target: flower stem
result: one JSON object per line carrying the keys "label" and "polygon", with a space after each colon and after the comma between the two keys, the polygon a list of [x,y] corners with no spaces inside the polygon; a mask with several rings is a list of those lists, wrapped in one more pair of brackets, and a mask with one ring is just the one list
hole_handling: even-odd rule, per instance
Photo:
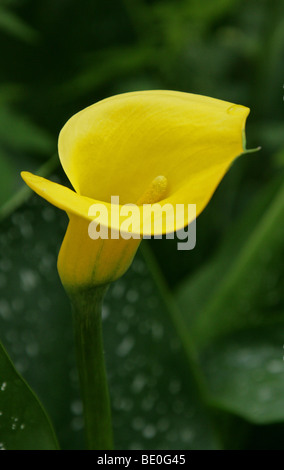
{"label": "flower stem", "polygon": [[110,404],[103,349],[101,314],[102,300],[107,289],[106,285],[82,291],[69,293],[73,307],[77,361],[84,412],[85,430],[87,445],[89,450],[109,450],[113,448],[111,416]]}

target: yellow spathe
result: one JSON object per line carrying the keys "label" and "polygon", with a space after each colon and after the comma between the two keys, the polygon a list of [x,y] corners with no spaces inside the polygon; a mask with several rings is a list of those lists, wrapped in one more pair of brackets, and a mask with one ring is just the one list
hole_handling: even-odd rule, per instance
{"label": "yellow spathe", "polygon": [[[244,152],[242,136],[249,111],[246,107],[207,97],[180,92],[156,90],[121,94],[101,101],[79,112],[68,121],[60,132],[58,145],[60,161],[75,191],[26,172],[22,173],[23,178],[29,186],[41,196],[68,213],[70,221],[59,257],[59,272],[63,283],[75,285],[101,284],[116,279],[127,269],[141,240],[92,240],[88,235],[88,225],[93,218],[89,213],[90,205],[101,203],[111,212],[111,196],[119,196],[119,204],[138,204],[141,212],[144,204],[196,204],[196,216],[202,211],[209,201],[215,189],[235,158]],[[169,228],[163,218],[160,233],[172,232],[180,229],[192,221],[191,215],[185,211],[185,219],[178,217]],[[113,220],[109,217],[104,223],[110,229],[119,230],[123,219]],[[144,222],[143,233],[154,233],[150,218]]]}

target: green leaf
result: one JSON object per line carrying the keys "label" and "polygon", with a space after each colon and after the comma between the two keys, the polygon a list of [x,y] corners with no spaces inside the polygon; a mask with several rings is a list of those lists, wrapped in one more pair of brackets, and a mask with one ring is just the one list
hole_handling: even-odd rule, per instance
{"label": "green leaf", "polygon": [[[104,50],[96,53],[89,57],[88,66],[83,68],[77,76],[59,88],[57,92],[61,99],[69,99],[70,95],[75,96],[80,96],[94,90],[103,84],[117,80],[121,78],[129,78],[133,72],[145,68],[146,65],[152,65],[155,61],[155,50],[147,46],[141,47],[132,47],[132,45],[126,48],[116,48],[108,50]],[[96,66],[99,62],[100,67]]]}
{"label": "green leaf", "polygon": [[0,11],[0,29],[20,39],[30,43],[36,40],[38,36],[37,32],[24,22],[23,20],[7,9],[1,6]]}
{"label": "green leaf", "polygon": [[284,421],[284,401],[283,397],[284,383],[284,366],[283,357],[284,335],[284,322],[276,326],[248,330],[229,335],[207,350],[203,355],[203,366],[205,371],[214,405],[239,415],[257,424],[266,424]]}
{"label": "green leaf", "polygon": [[282,222],[284,214],[284,186],[277,181],[268,186],[252,205],[241,221],[237,221],[231,235],[215,258],[193,278],[185,282],[177,293],[178,302],[197,345],[202,347],[215,340],[219,337],[239,329],[280,321],[283,317],[281,306],[283,299],[283,293],[280,280],[283,275],[283,245],[284,227]]}
{"label": "green leaf", "polygon": [[45,412],[35,395],[15,369],[10,359],[0,343],[0,450],[53,450],[58,449],[57,441],[53,429]]}
{"label": "green leaf", "polygon": [[8,159],[5,154],[2,153],[0,148],[0,165],[1,169],[0,178],[0,206],[12,195],[12,191],[14,184],[13,177],[14,171],[13,167]]}
{"label": "green leaf", "polygon": [[282,344],[283,346],[283,245],[284,189],[282,179],[274,181],[267,186],[251,205],[241,220],[237,221],[219,253],[193,278],[186,281],[180,289],[177,296],[188,329],[192,334],[201,352],[202,364],[206,377],[212,401],[215,406],[240,416],[254,423],[263,424],[283,421],[284,417]]}
{"label": "green leaf", "polygon": [[53,148],[53,141],[49,134],[45,131],[30,121],[30,119],[23,115],[15,111],[6,105],[3,105],[0,110],[0,134],[1,146],[9,146],[10,148],[21,152],[26,151],[34,151],[48,154]]}
{"label": "green leaf", "polygon": [[[36,154],[38,156],[50,154],[54,146],[51,138],[48,133],[43,130],[22,115],[12,109],[10,103],[4,103],[0,108],[0,164],[1,168],[0,179],[0,207],[12,198],[17,193],[20,179],[19,174],[23,167],[23,159],[29,155],[29,157]],[[5,87],[0,87],[0,95],[5,92]]]}
{"label": "green leaf", "polygon": [[[0,222],[10,215],[19,207],[25,202],[32,193],[29,187],[24,185],[8,199],[7,199],[0,209]],[[40,167],[36,173],[43,177],[47,176],[52,171],[56,169],[59,162],[58,157],[55,153],[51,158]]]}
{"label": "green leaf", "polygon": [[[113,415],[115,448],[120,449],[212,449],[220,446],[197,385],[194,372],[174,327],[167,305],[162,297],[144,260],[138,252],[131,268],[124,277],[113,285],[108,292],[103,309],[103,326],[106,361],[109,380]],[[36,392],[51,416],[62,447],[66,449],[83,448],[83,433],[82,408],[79,396],[77,374],[75,365],[71,309],[56,272],[56,258],[67,224],[67,215],[34,196],[27,203],[2,222],[0,244],[3,255],[0,266],[0,284],[2,288],[2,314],[0,318],[1,336],[17,367]]]}

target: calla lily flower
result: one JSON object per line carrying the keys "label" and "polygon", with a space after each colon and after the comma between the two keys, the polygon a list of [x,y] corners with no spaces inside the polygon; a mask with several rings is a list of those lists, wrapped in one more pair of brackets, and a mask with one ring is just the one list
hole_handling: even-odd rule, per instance
{"label": "calla lily flower", "polygon": [[[105,99],[75,114],[64,126],[59,135],[59,155],[61,163],[75,191],[68,188],[27,172],[22,173],[23,180],[37,193],[51,203],[68,213],[69,223],[58,259],[58,269],[63,285],[69,289],[105,284],[120,277],[129,267],[144,234],[162,234],[179,230],[187,225],[205,208],[216,188],[236,157],[245,152],[243,137],[245,122],[250,110],[243,106],[203,96],[179,92],[158,90],[126,93]],[[90,208],[98,203],[106,208],[106,216],[101,222],[105,229],[118,232],[123,222],[121,218],[107,217],[114,208],[112,196],[119,196],[119,205],[136,204],[141,212],[144,204],[156,206],[169,204],[175,208],[180,204],[196,204],[196,214],[185,213],[182,217],[177,213],[169,227],[162,216],[160,228],[155,230],[151,223],[151,218],[143,222],[143,234],[138,224],[133,230],[135,236],[127,240],[121,237],[93,240],[88,233],[90,222],[95,218]]]}

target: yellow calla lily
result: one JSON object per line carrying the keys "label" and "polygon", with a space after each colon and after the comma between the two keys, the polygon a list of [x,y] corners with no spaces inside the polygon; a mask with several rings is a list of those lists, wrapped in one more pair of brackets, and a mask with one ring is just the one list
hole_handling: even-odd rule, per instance
{"label": "yellow calla lily", "polygon": [[[59,155],[61,163],[75,191],[26,172],[22,173],[23,180],[37,193],[56,206],[68,213],[70,221],[59,255],[58,268],[63,284],[69,289],[104,284],[117,279],[127,270],[141,241],[142,235],[174,232],[189,224],[206,206],[217,186],[235,158],[245,151],[243,144],[243,136],[245,121],[250,109],[246,107],[203,96],[179,92],[157,90],[126,93],[105,99],[77,113],[64,126],[59,135]],[[149,204],[161,222],[159,228],[153,228],[152,214],[139,225],[132,219],[132,230],[134,237],[128,240],[121,237],[93,240],[88,231],[94,216],[91,207],[98,204],[106,209],[105,216],[99,221],[106,230],[118,233],[127,217],[126,213],[119,217],[113,218],[109,215],[114,207],[112,196],[119,196],[119,207],[135,204],[139,207],[136,219],[142,220],[143,205]],[[174,208],[175,216],[169,226],[163,214],[159,213],[159,203],[162,207],[168,204]],[[181,216],[175,209],[180,204],[196,204],[196,213],[187,212]]]}

